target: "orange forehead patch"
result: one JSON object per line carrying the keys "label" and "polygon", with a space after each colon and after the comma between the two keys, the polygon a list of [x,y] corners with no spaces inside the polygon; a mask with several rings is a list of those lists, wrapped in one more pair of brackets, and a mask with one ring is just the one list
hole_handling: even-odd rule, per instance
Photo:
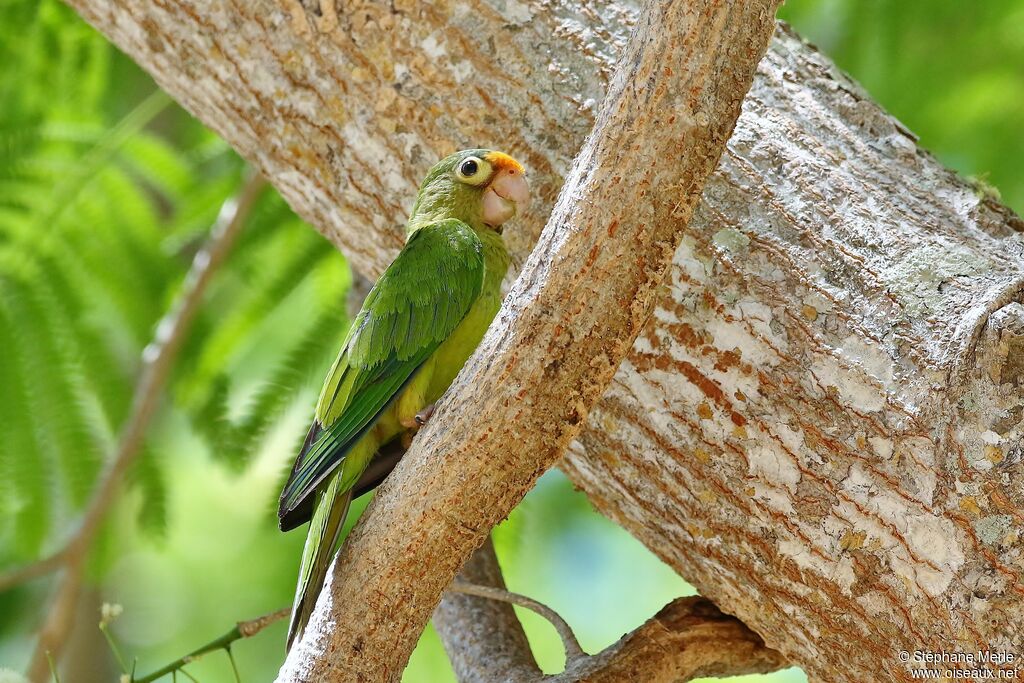
{"label": "orange forehead patch", "polygon": [[505,170],[507,169],[514,170],[520,173],[524,173],[524,169],[522,165],[512,157],[504,153],[496,151],[492,151],[484,155],[484,159],[490,163],[494,167],[499,170]]}

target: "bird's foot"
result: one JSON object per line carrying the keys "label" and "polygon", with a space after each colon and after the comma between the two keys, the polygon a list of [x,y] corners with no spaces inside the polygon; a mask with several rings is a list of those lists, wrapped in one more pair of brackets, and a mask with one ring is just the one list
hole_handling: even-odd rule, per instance
{"label": "bird's foot", "polygon": [[423,427],[434,413],[436,404],[431,403],[413,417],[417,427]]}
{"label": "bird's foot", "polygon": [[432,403],[417,413],[411,418],[405,418],[400,420],[400,424],[407,429],[415,431],[424,426],[432,415],[435,409],[435,404]]}

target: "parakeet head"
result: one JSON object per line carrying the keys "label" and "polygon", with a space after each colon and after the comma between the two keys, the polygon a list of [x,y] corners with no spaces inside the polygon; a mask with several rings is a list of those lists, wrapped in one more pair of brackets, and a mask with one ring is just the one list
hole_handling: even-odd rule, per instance
{"label": "parakeet head", "polygon": [[421,186],[408,226],[410,233],[425,223],[448,218],[455,218],[465,222],[476,229],[490,229],[500,233],[504,223],[525,210],[529,202],[529,189],[522,165],[510,156],[501,152],[484,149],[470,149],[455,153],[438,162],[427,174]]}

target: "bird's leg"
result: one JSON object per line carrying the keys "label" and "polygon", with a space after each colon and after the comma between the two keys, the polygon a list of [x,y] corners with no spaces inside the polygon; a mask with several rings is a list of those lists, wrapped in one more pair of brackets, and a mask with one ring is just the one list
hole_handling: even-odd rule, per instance
{"label": "bird's leg", "polygon": [[433,414],[435,410],[436,403],[431,403],[413,417],[418,428],[424,426]]}
{"label": "bird's leg", "polygon": [[435,410],[435,404],[432,403],[427,406],[417,413],[410,419],[404,419],[400,420],[400,424],[407,429],[401,434],[401,443],[404,449],[408,449],[411,445],[413,438],[420,428],[426,424]]}
{"label": "bird's leg", "polygon": [[411,419],[404,419],[400,420],[401,425],[406,428],[415,431],[417,430],[426,424],[434,412],[435,408],[435,404],[431,403],[413,416]]}
{"label": "bird's leg", "polygon": [[401,433],[401,444],[404,449],[409,450],[409,446],[413,445],[413,438],[423,425],[427,424],[427,422],[434,413],[434,404],[430,403],[427,407],[415,415],[409,420],[399,420],[402,427],[407,429]]}
{"label": "bird's leg", "polygon": [[435,404],[431,403],[414,415],[411,419],[407,418],[400,420],[400,424],[404,427],[414,432],[426,424],[432,415],[435,409]]}

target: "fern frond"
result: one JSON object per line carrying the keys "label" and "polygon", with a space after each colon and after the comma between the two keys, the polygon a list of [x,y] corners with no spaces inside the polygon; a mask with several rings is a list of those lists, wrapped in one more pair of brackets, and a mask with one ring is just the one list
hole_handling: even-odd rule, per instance
{"label": "fern frond", "polygon": [[256,452],[271,427],[292,403],[301,390],[310,386],[314,371],[323,372],[336,350],[338,333],[344,322],[344,313],[339,308],[321,310],[306,332],[282,360],[277,368],[255,393],[248,403],[244,415],[228,433],[228,437],[221,445],[218,455],[235,468],[240,468]]}
{"label": "fern frond", "polygon": [[[204,241],[221,204],[240,187],[244,165],[227,144],[181,112],[159,90],[133,105],[111,95],[114,78],[145,79],[139,70],[57,0],[0,5],[0,26],[18,26],[18,32],[0,31],[0,63],[15,66],[17,78],[0,79],[0,267],[0,421],[5,427],[0,457],[0,562],[27,559],[56,543],[56,530],[65,528],[93,492],[104,455],[112,452],[128,414],[144,348],[158,321],[177,296],[194,253]],[[300,393],[319,381],[340,339],[347,279],[331,246],[298,221],[280,197],[270,191],[261,198],[231,256],[210,287],[192,333],[181,350],[164,410],[185,410],[194,430],[223,454],[223,460],[242,465]],[[130,477],[141,497],[140,525],[151,531],[166,525],[167,475],[157,457],[167,436],[155,434]],[[149,125],[161,114],[159,130]]]}
{"label": "fern frond", "polygon": [[123,165],[130,175],[142,179],[159,194],[168,205],[176,207],[183,203],[183,198],[194,185],[195,170],[185,157],[164,140],[145,131],[141,131],[126,141],[120,155]]}
{"label": "fern frond", "polygon": [[53,437],[46,424],[44,398],[36,388],[36,378],[32,375],[38,364],[30,352],[34,339],[30,338],[31,326],[39,321],[24,300],[24,293],[17,282],[0,277],[0,336],[6,356],[4,403],[4,425],[8,425],[0,452],[5,470],[10,476],[8,483],[14,523],[12,548],[18,557],[32,557],[38,554],[52,524],[53,476],[55,472]]}
{"label": "fern frond", "polygon": [[161,464],[155,452],[147,445],[141,453],[128,474],[128,482],[141,493],[138,514],[138,525],[143,532],[158,538],[165,537],[167,529],[167,514],[168,499],[166,478]]}
{"label": "fern frond", "polygon": [[[263,268],[251,274],[242,292],[231,292],[236,301],[219,320],[203,343],[201,353],[195,362],[193,374],[188,380],[191,385],[205,385],[214,377],[223,372],[226,364],[243,349],[245,344],[257,342],[253,332],[281,302],[303,282],[326,255],[322,241],[292,223],[284,227],[276,237],[270,241],[268,253],[274,253],[274,258],[267,258],[267,254],[260,254]],[[242,267],[232,260],[232,271]],[[241,301],[236,300],[240,293]]]}

